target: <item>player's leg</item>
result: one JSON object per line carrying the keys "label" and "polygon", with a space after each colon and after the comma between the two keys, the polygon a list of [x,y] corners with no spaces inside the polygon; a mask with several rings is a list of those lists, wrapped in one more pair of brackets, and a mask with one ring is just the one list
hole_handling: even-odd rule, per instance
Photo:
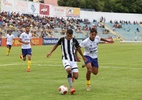
{"label": "player's leg", "polygon": [[98,67],[94,66],[92,68],[92,73],[95,75],[99,74],[98,73]]}
{"label": "player's leg", "polygon": [[93,68],[92,66],[92,73],[95,75],[99,74],[98,73],[98,67],[99,67],[98,63],[98,59],[96,57],[94,60],[93,58],[92,64]]}
{"label": "player's leg", "polygon": [[6,51],[7,55],[8,57],[10,52],[11,46],[12,45],[7,45]]}
{"label": "player's leg", "polygon": [[72,72],[71,67],[69,61],[65,60],[61,61],[63,62],[63,65],[67,73],[67,77],[68,83],[70,87],[70,92],[72,93],[73,86],[72,79]]}
{"label": "player's leg", "polygon": [[12,45],[10,45],[9,48],[9,53],[8,51],[9,55],[12,47]]}
{"label": "player's leg", "polygon": [[[78,79],[78,67],[76,62],[71,62],[72,76],[73,74],[72,81],[73,83],[74,79]],[[70,92],[72,93],[70,94],[74,94],[75,90],[74,88],[75,87],[71,88]]]}
{"label": "player's leg", "polygon": [[22,49],[22,54],[20,54],[20,59],[23,59],[21,60],[26,61],[26,57],[27,53],[26,49]]}
{"label": "player's leg", "polygon": [[[92,71],[93,74],[96,75],[98,74],[98,62],[97,58],[93,59],[92,58],[92,62],[90,66],[91,66],[91,69],[89,72],[90,75],[90,71]],[[89,80],[89,76],[88,78],[87,81],[88,79],[87,84],[87,91],[90,91],[91,89],[91,82]],[[87,79],[87,74],[86,77]],[[91,77],[90,76],[90,78],[91,78]]]}
{"label": "player's leg", "polygon": [[85,65],[87,70],[86,75],[86,79],[87,91],[90,91],[91,84],[90,79],[91,79],[92,67],[92,58],[88,56],[84,56],[88,59],[87,60],[85,63],[87,65]]}
{"label": "player's leg", "polygon": [[28,72],[30,72],[31,66],[31,58],[32,52],[31,54],[32,50],[31,49],[27,49],[28,60],[27,64],[28,63],[27,73]]}
{"label": "player's leg", "polygon": [[91,87],[91,80],[90,82],[92,70],[92,66],[91,62],[87,63],[86,66],[87,70],[86,75],[86,79],[87,91],[90,91]]}
{"label": "player's leg", "polygon": [[71,64],[72,74],[74,79],[78,79],[78,69],[77,62],[71,62]]}
{"label": "player's leg", "polygon": [[66,71],[68,75],[67,75],[69,86],[70,84],[70,93],[73,94],[74,94],[75,90],[73,86],[73,84],[72,77],[73,79],[71,68],[69,66],[67,69],[66,67]]}

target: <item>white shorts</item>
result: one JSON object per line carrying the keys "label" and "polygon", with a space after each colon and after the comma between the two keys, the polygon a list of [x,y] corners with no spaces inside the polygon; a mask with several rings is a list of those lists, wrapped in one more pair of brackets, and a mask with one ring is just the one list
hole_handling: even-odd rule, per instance
{"label": "white shorts", "polygon": [[78,72],[78,69],[77,62],[65,60],[62,60],[64,68],[67,69],[67,68],[71,68],[72,72]]}

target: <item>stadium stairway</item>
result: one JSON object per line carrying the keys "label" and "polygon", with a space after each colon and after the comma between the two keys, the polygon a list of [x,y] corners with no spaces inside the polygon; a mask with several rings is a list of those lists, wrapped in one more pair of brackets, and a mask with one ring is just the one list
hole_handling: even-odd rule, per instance
{"label": "stadium stairway", "polygon": [[110,33],[114,34],[116,37],[120,37],[122,41],[123,40],[125,39],[120,36],[119,35],[117,32],[115,32],[106,25],[108,24],[105,24],[105,28],[110,31]]}
{"label": "stadium stairway", "polygon": [[138,24],[141,26],[142,28],[142,24]]}

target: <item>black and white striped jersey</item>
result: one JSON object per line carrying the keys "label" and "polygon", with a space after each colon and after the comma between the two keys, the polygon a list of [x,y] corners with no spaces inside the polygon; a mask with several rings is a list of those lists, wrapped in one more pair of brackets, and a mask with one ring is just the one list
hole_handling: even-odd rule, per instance
{"label": "black and white striped jersey", "polygon": [[70,40],[68,40],[64,37],[62,37],[62,39],[61,37],[57,43],[57,45],[61,45],[62,54],[62,58],[63,60],[76,61],[75,56],[75,49],[79,47],[80,47],[78,41],[74,38],[73,38]]}

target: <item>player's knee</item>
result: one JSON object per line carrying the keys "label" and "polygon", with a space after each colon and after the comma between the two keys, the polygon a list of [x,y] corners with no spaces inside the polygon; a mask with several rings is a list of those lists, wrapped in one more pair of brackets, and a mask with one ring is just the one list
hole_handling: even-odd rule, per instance
{"label": "player's knee", "polygon": [[72,74],[70,70],[68,72],[68,76],[66,77],[71,78],[72,76]]}
{"label": "player's knee", "polygon": [[23,57],[23,61],[26,61],[25,57],[24,59]]}
{"label": "player's knee", "polygon": [[92,72],[92,67],[87,67],[87,71],[90,72]]}
{"label": "player's knee", "polygon": [[97,75],[99,73],[97,72],[93,72],[94,75]]}
{"label": "player's knee", "polygon": [[90,73],[92,72],[92,69],[87,69],[87,72]]}
{"label": "player's knee", "polygon": [[68,69],[67,72],[69,74],[71,74],[71,69]]}
{"label": "player's knee", "polygon": [[72,77],[77,80],[78,79],[78,75],[76,75],[74,76]]}

